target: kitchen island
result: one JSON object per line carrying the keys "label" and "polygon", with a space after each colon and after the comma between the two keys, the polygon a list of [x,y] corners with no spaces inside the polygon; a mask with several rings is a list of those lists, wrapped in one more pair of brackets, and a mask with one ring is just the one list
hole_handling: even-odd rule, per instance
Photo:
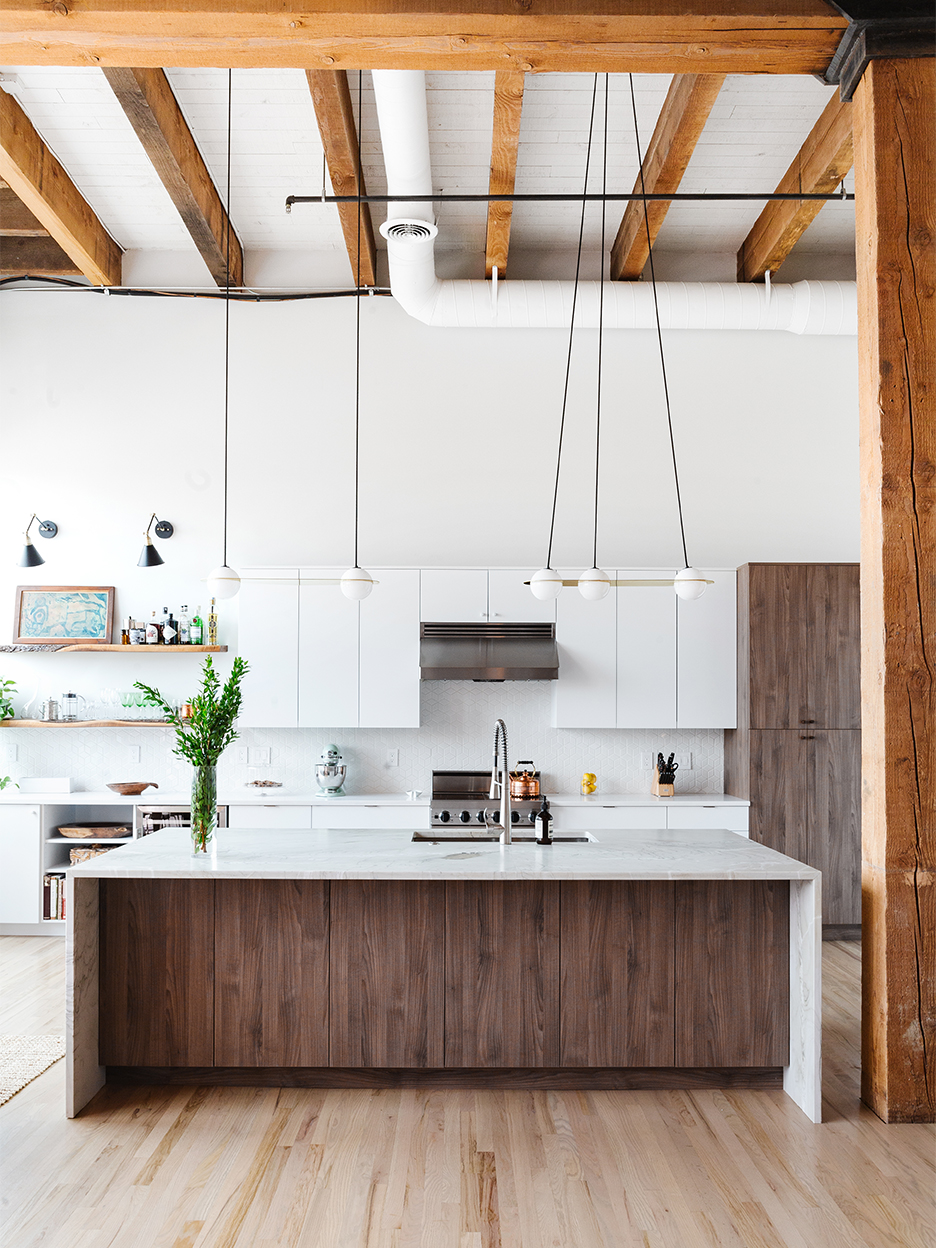
{"label": "kitchen island", "polygon": [[314,1086],[414,1085],[567,1088],[782,1087],[814,1122],[820,1120],[820,881],[816,870],[724,830],[601,831],[590,844],[412,843],[410,832],[225,830],[207,861],[193,861],[186,832],[168,828],[69,871],[67,1113],[74,1117],[108,1080]]}

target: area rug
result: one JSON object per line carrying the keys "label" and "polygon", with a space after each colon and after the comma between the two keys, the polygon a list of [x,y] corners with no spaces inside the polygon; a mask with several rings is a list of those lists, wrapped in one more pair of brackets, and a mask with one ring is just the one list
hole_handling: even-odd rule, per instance
{"label": "area rug", "polygon": [[5,1103],[24,1087],[65,1055],[65,1040],[63,1036],[54,1035],[40,1036],[0,1035],[0,1105]]}

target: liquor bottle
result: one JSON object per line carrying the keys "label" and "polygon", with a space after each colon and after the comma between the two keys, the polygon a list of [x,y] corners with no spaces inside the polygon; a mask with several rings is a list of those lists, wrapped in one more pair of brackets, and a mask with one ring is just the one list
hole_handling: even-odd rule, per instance
{"label": "liquor bottle", "polygon": [[208,618],[208,645],[213,646],[218,646],[218,622],[215,607],[216,603],[213,597],[210,603],[210,612]]}
{"label": "liquor bottle", "polygon": [[168,607],[163,607],[162,632],[162,636],[163,644],[169,645],[176,644],[177,636],[177,630],[175,626],[175,621],[169,611]]}
{"label": "liquor bottle", "polygon": [[132,621],[128,616],[124,622],[121,632],[121,645],[130,645],[130,632]]}
{"label": "liquor bottle", "polygon": [[146,644],[151,645],[157,645],[161,643],[161,638],[160,627],[156,619],[156,613],[154,609],[151,614],[151,620],[147,623],[146,630]]}
{"label": "liquor bottle", "polygon": [[146,638],[146,630],[144,622],[136,619],[131,619],[130,624],[130,645],[137,645],[145,644]]}
{"label": "liquor bottle", "polygon": [[200,605],[196,610],[195,614],[192,618],[190,626],[190,644],[195,645],[203,645],[203,623],[200,614]]}
{"label": "liquor bottle", "polygon": [[190,644],[190,622],[188,614],[188,606],[184,604],[180,607],[179,626],[179,644],[184,645]]}

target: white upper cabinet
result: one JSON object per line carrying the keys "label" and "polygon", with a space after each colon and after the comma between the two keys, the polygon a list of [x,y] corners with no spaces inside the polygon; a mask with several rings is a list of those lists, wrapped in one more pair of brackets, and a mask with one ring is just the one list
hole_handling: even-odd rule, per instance
{"label": "white upper cabinet", "polygon": [[337,579],[341,573],[334,568],[301,568],[299,587],[299,725],[303,727],[356,727],[358,723],[359,691],[359,603],[345,597],[338,585],[320,582]]}
{"label": "white upper cabinet", "polygon": [[485,569],[426,569],[421,572],[420,620],[434,622],[482,622],[487,620],[488,600],[488,575]]}
{"label": "white upper cabinet", "polygon": [[736,660],[737,650],[736,573],[734,569],[700,569],[702,575],[713,581],[701,598],[693,601],[677,600],[677,723],[680,728],[732,728],[737,726]]}
{"label": "white upper cabinet", "polygon": [[[556,634],[559,652],[559,677],[553,687],[553,726],[563,728],[612,728],[616,726],[617,706],[616,683],[616,614],[619,591],[611,590],[605,598],[596,602],[586,601],[576,589],[566,587],[555,601],[557,609]],[[578,572],[562,572],[563,577],[572,579]]]}
{"label": "white upper cabinet", "polygon": [[[611,590],[617,598],[617,728],[675,728],[677,712],[677,598],[671,586],[633,586]],[[672,579],[672,569],[622,569],[615,574],[618,579]]]}
{"label": "white upper cabinet", "polygon": [[370,595],[360,603],[360,670],[359,727],[418,727],[420,722],[419,623],[419,571],[414,569],[381,569],[373,574],[378,583]]}
{"label": "white upper cabinet", "polygon": [[529,581],[533,570],[513,569],[491,569],[488,573],[488,622],[553,623],[556,618],[556,600],[542,601],[535,598],[525,581]]}
{"label": "white upper cabinet", "polygon": [[245,727],[296,727],[298,723],[298,653],[299,582],[296,569],[244,569],[238,600],[238,652],[250,665],[243,687],[243,702],[239,722]]}

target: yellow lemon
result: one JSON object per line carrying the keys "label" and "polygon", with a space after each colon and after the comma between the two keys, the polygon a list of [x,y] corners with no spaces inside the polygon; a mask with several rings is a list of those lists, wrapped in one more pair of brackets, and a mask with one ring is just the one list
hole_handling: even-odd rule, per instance
{"label": "yellow lemon", "polygon": [[583,781],[590,783],[595,783],[597,779],[596,774],[587,772],[583,774]]}

